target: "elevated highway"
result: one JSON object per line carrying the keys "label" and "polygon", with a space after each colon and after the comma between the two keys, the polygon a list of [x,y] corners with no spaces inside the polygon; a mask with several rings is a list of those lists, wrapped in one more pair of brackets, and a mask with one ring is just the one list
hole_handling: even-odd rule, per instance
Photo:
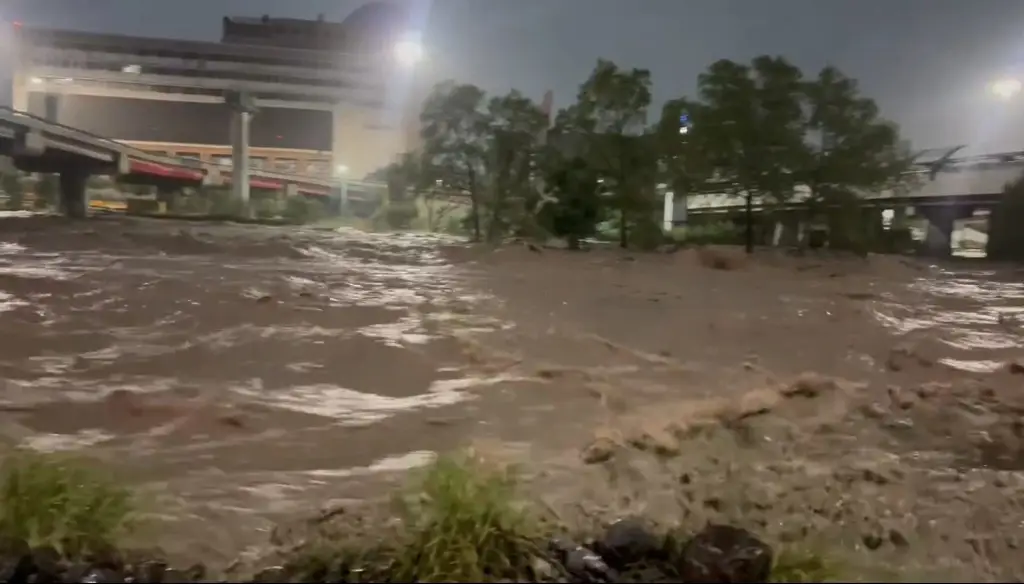
{"label": "elevated highway", "polygon": [[[6,107],[0,107],[0,156],[9,156],[17,168],[29,172],[52,173],[60,175],[61,201],[70,215],[84,215],[86,206],[84,188],[89,175],[108,175],[127,183],[151,185],[161,189],[208,186],[231,186],[232,169],[201,160],[153,155],[119,142]],[[290,195],[327,196],[338,190],[342,197],[366,198],[380,192],[384,185],[357,181],[339,181],[317,176],[308,176],[250,168],[248,175],[251,188],[283,191]]]}
{"label": "elevated highway", "polygon": [[[865,206],[886,208],[952,206],[968,205],[983,207],[994,205],[1003,192],[1005,185],[1024,175],[1024,151],[1020,151],[959,158],[947,157],[921,161],[907,174],[912,175],[906,188],[865,194],[863,198]],[[684,219],[687,214],[694,215],[734,212],[744,208],[743,197],[726,193],[713,192],[688,195],[677,203],[676,217]],[[800,208],[810,194],[806,188],[799,188],[786,207]],[[755,207],[762,208],[762,201],[755,200]]]}

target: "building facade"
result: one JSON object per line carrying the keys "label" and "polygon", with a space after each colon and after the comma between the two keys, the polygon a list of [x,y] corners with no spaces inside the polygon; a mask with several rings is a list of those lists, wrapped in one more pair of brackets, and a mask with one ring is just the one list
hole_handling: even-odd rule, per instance
{"label": "building facade", "polygon": [[15,60],[12,105],[18,109],[157,153],[191,156],[231,165],[231,109],[224,104],[226,93],[244,91],[253,97],[258,110],[251,120],[249,134],[251,165],[286,172],[326,175],[342,172],[357,179],[387,164],[408,148],[413,107],[388,95],[396,77],[415,74],[395,63],[389,48],[404,28],[401,11],[386,3],[370,3],[340,23],[269,18],[224,18],[221,42],[203,42],[55,30],[16,25],[13,36]]}

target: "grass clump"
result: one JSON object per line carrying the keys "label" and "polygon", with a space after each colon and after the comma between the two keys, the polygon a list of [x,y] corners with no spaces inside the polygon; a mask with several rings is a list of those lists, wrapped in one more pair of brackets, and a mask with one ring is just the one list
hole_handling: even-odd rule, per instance
{"label": "grass clump", "polygon": [[90,552],[114,547],[129,527],[133,514],[133,503],[130,491],[120,486],[110,477],[85,462],[67,457],[26,452],[19,452],[7,456],[0,465],[0,536],[26,541],[31,546],[52,546],[65,556],[76,557]]}
{"label": "grass clump", "polygon": [[490,466],[478,458],[467,454],[442,457],[429,467],[413,485],[411,492],[400,499],[400,515],[408,531],[394,563],[392,578],[397,581],[442,582],[479,582],[522,575],[527,571],[533,558],[540,554],[536,543],[541,534],[540,525],[518,501],[515,477],[511,469]]}
{"label": "grass clump", "polygon": [[289,571],[303,581],[321,581],[329,577],[332,581],[449,582],[485,582],[528,577],[533,559],[543,554],[538,543],[543,532],[541,524],[518,500],[514,471],[493,466],[474,456],[461,454],[440,457],[418,475],[395,501],[399,522],[398,532],[384,543],[369,546],[343,534],[322,534],[289,562]]}
{"label": "grass clump", "polygon": [[776,556],[771,575],[770,582],[787,583],[836,582],[841,580],[839,566],[821,553],[804,550],[784,549]]}

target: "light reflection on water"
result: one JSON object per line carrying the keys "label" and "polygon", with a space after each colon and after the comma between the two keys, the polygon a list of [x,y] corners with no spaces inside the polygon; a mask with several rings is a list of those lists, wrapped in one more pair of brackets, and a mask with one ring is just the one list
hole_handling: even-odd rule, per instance
{"label": "light reflection on water", "polygon": [[900,334],[927,331],[930,337],[963,354],[956,357],[944,357],[940,362],[958,369],[974,372],[991,372],[1003,367],[1008,353],[1024,347],[1024,283],[998,279],[996,271],[970,271],[938,270],[934,275],[917,279],[909,286],[910,292],[924,296],[919,302],[902,301],[891,298],[874,303],[871,310],[878,321]]}

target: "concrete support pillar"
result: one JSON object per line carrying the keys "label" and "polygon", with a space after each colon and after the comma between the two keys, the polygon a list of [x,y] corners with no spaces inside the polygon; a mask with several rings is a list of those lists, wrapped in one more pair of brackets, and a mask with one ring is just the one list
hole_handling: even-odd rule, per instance
{"label": "concrete support pillar", "polygon": [[673,191],[667,191],[664,193],[663,212],[663,229],[665,233],[671,233],[674,227],[675,211],[675,199]]}
{"label": "concrete support pillar", "polygon": [[928,255],[939,257],[945,257],[952,254],[952,234],[954,229],[955,215],[947,209],[939,208],[927,214],[927,227],[925,239],[925,247]]}
{"label": "concrete support pillar", "polygon": [[70,218],[87,218],[89,205],[86,184],[89,177],[88,173],[77,168],[67,167],[59,175],[59,190],[61,211]]}
{"label": "concrete support pillar", "polygon": [[12,91],[11,102],[13,110],[22,111],[27,111],[29,104],[29,79],[24,70],[16,66],[13,72],[12,79]]}
{"label": "concrete support pillar", "polygon": [[250,164],[250,151],[249,138],[251,118],[252,114],[246,111],[237,110],[232,112],[231,142],[232,146],[232,197],[241,204],[243,208],[247,208],[249,204],[250,194],[249,168]]}
{"label": "concrete support pillar", "polygon": [[244,215],[248,216],[250,207],[250,125],[252,117],[256,111],[255,102],[251,95],[246,92],[229,92],[226,96],[226,102],[232,111],[231,133],[232,153],[232,192],[233,198],[240,206]]}
{"label": "concrete support pillar", "polygon": [[44,95],[44,112],[43,117],[48,121],[56,123],[59,123],[60,115],[61,96],[58,94],[48,94],[50,93]]}

